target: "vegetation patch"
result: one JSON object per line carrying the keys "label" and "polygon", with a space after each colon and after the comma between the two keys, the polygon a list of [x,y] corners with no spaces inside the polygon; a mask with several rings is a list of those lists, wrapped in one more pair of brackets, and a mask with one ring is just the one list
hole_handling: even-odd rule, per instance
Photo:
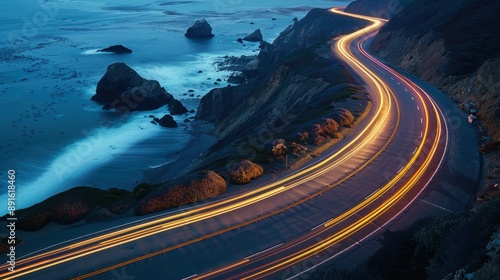
{"label": "vegetation patch", "polygon": [[243,160],[238,163],[229,171],[229,175],[230,183],[237,184],[247,184],[252,180],[262,176],[264,170],[261,166],[252,162],[248,160]]}
{"label": "vegetation patch", "polygon": [[142,200],[138,202],[135,208],[135,215],[143,215],[168,209],[179,206],[201,201],[221,194],[225,192],[227,187],[226,181],[219,175],[211,170],[206,172],[202,172],[189,176],[182,181],[170,184],[150,192]]}
{"label": "vegetation patch", "polygon": [[38,230],[51,222],[62,224],[71,224],[87,218],[87,215],[97,208],[104,208],[112,214],[121,214],[131,208],[133,204],[132,194],[128,191],[115,189],[104,190],[91,187],[84,187],[83,186],[73,188],[64,192],[57,194],[43,201],[28,208],[19,210],[15,213],[18,218],[17,228],[21,230],[32,231]]}

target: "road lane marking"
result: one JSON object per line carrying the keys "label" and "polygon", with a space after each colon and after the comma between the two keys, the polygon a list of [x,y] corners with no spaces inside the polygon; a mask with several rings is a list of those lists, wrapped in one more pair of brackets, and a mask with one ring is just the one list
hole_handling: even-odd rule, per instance
{"label": "road lane marking", "polygon": [[404,90],[407,92],[409,91],[405,88]]}
{"label": "road lane marking", "polygon": [[335,218],[331,218],[326,221],[311,229],[311,231],[312,231],[322,226],[326,226],[324,225],[329,222]]}
{"label": "road lane marking", "polygon": [[427,201],[423,199],[420,199],[420,201],[421,201],[428,204],[443,210],[448,212],[450,213],[454,213],[450,210],[435,204]]}
{"label": "road lane marking", "polygon": [[404,166],[400,168],[396,173],[397,174],[398,174],[403,170]]}
{"label": "road lane marking", "polygon": [[420,110],[419,106],[417,106],[417,110]]}
{"label": "road lane marking", "polygon": [[418,147],[415,147],[414,151],[413,150],[412,155],[416,153],[415,152],[416,152]]}
{"label": "road lane marking", "polygon": [[260,254],[264,253],[280,246],[283,245],[283,242],[282,242],[278,244],[261,251],[260,251],[245,258],[245,259],[249,259]]}
{"label": "road lane marking", "polygon": [[318,228],[324,225],[324,223],[320,224],[312,228],[311,231],[313,231]]}
{"label": "road lane marking", "polygon": [[420,118],[421,123],[423,123],[423,118]]}
{"label": "road lane marking", "polygon": [[412,95],[411,99],[414,100],[414,97]]}
{"label": "road lane marking", "polygon": [[192,275],[182,279],[183,280],[191,279],[197,276],[199,274],[195,274],[193,275]]}
{"label": "road lane marking", "polygon": [[420,134],[420,139],[422,136],[422,131]]}

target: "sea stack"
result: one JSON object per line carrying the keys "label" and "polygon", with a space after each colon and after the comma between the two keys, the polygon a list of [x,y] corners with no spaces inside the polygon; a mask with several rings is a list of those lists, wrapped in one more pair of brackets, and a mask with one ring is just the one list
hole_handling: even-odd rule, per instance
{"label": "sea stack", "polygon": [[168,104],[172,114],[182,114],[187,112],[187,109],[161,86],[157,80],[148,80],[143,78],[134,70],[124,63],[119,62],[109,65],[105,74],[99,81],[96,88],[96,93],[92,98],[92,100],[102,104],[104,109],[114,109],[118,111],[140,111],[153,110]]}
{"label": "sea stack", "polygon": [[118,54],[131,53],[132,53],[132,50],[123,46],[124,45],[115,45],[102,49],[96,51],[99,52],[106,52]]}
{"label": "sea stack", "polygon": [[208,22],[204,19],[195,22],[194,25],[187,29],[187,31],[185,34],[186,37],[191,38],[196,38],[205,39],[214,37],[214,34],[212,34],[212,28]]}
{"label": "sea stack", "polygon": [[256,30],[245,37],[244,36],[243,40],[251,42],[259,42],[263,41],[263,37],[261,32],[260,29],[258,29]]}

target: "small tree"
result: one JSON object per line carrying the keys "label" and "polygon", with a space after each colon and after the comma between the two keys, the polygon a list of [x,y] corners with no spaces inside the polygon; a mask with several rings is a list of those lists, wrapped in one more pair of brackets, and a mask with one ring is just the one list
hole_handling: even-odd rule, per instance
{"label": "small tree", "polygon": [[285,157],[285,170],[289,169],[288,168],[288,163],[287,165],[288,157],[288,151],[284,141],[282,142],[280,142],[273,146],[273,147],[272,151],[274,155],[278,157],[279,156],[284,155]]}

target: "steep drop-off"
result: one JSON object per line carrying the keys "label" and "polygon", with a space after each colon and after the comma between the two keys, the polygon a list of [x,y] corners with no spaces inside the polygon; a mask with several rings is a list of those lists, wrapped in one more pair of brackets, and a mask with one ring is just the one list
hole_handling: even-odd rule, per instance
{"label": "steep drop-off", "polygon": [[448,0],[442,1],[421,0],[413,2],[399,14],[389,21],[380,31],[372,43],[372,50],[385,60],[435,85],[455,99],[461,102],[475,102],[478,106],[478,113],[493,138],[500,141],[500,109],[499,80],[500,39],[496,33],[499,25],[498,14],[500,7],[500,1],[488,0],[475,1],[471,0]]}

